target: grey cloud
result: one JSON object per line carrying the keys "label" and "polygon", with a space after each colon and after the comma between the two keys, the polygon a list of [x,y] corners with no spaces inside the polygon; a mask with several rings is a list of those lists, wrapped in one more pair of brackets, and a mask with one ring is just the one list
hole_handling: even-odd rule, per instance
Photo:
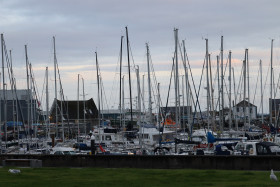
{"label": "grey cloud", "polygon": [[[210,51],[214,57],[218,54],[220,46],[220,37],[224,34],[225,50],[225,57],[228,50],[232,50],[235,59],[242,59],[244,55],[243,50],[248,47],[253,61],[269,56],[270,38],[279,39],[280,27],[278,19],[280,15],[279,9],[280,1],[276,0],[266,1],[259,1],[251,0],[243,1],[239,0],[233,1],[211,0],[196,1],[190,0],[144,0],[140,1],[132,0],[123,0],[119,1],[111,0],[98,1],[94,0],[61,0],[57,1],[53,0],[44,1],[30,0],[12,0],[6,1],[0,0],[0,25],[8,48],[13,49],[14,64],[19,67],[24,67],[24,45],[28,44],[29,59],[36,67],[53,66],[52,36],[56,36],[58,62],[63,72],[63,66],[73,66],[84,65],[84,67],[64,71],[75,75],[94,64],[94,51],[98,51],[102,71],[114,72],[118,61],[121,35],[125,35],[125,26],[128,26],[130,42],[135,63],[145,72],[145,42],[149,43],[155,71],[168,71],[171,67],[174,48],[174,42],[173,27],[179,28],[179,40],[186,39],[186,46],[192,68],[200,68],[205,54],[205,41],[201,38],[208,38]],[[265,57],[253,51],[256,49],[269,53]],[[124,47],[124,62],[126,59],[126,53]],[[279,42],[274,44],[279,46]]]}

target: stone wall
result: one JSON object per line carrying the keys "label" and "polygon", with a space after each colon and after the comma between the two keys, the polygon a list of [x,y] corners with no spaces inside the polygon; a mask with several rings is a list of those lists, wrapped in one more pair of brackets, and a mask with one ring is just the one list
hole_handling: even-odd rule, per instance
{"label": "stone wall", "polygon": [[268,170],[272,169],[276,170],[280,170],[280,156],[138,156],[116,155],[74,155],[70,156],[58,155],[0,155],[0,163],[2,163],[2,160],[9,159],[35,159],[42,160],[42,167],[87,167],[110,168],[146,168],[169,169],[211,169],[234,170]]}

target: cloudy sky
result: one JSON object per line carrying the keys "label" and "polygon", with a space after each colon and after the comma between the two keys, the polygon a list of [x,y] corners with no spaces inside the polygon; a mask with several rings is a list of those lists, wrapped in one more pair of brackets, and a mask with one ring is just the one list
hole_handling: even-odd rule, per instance
{"label": "cloudy sky", "polygon": [[[33,68],[40,95],[44,104],[45,97],[43,88],[44,82],[45,68],[49,66],[50,100],[53,101],[54,93],[53,53],[52,37],[56,36],[56,45],[58,65],[60,69],[64,93],[68,99],[77,99],[77,78],[79,73],[84,78],[86,98],[93,97],[96,101],[96,82],[95,54],[97,50],[107,103],[103,108],[117,108],[118,102],[118,70],[121,35],[125,36],[125,27],[128,26],[130,44],[135,65],[139,65],[141,80],[143,75],[147,76],[145,43],[149,43],[152,61],[157,81],[161,84],[161,97],[165,104],[174,48],[174,28],[179,28],[179,41],[186,40],[186,47],[196,86],[198,86],[205,53],[205,38],[209,38],[209,48],[213,61],[213,77],[215,77],[216,62],[215,58],[219,53],[221,36],[224,35],[224,64],[226,64],[229,50],[231,50],[236,77],[236,84],[238,84],[245,48],[249,49],[251,99],[254,98],[254,92],[257,82],[259,59],[263,60],[263,80],[267,75],[270,58],[270,44],[272,37],[274,40],[274,75],[276,84],[279,75],[280,15],[280,1],[276,0],[265,1],[243,0],[228,1],[216,0],[143,0],[139,1],[131,0],[105,0],[101,1],[91,0],[50,0],[46,1],[34,0],[0,0],[0,32],[3,33],[7,48],[12,50],[13,61],[18,87],[26,88],[25,60],[24,45],[28,46],[28,56]],[[266,82],[265,108],[268,109],[269,82]],[[205,109],[206,92],[203,88],[200,97],[202,105]],[[254,104],[259,107],[260,92],[258,88]],[[125,64],[125,78],[127,83],[127,64]],[[133,77],[133,87],[136,91],[136,81]],[[174,104],[174,97],[171,96],[170,105]],[[128,86],[126,90],[126,99],[128,96]],[[125,56],[122,63],[127,63]],[[147,95],[147,88],[145,88],[145,98]],[[183,75],[182,68],[179,75]],[[205,86],[205,77],[202,82]],[[137,96],[134,91],[133,97]]]}

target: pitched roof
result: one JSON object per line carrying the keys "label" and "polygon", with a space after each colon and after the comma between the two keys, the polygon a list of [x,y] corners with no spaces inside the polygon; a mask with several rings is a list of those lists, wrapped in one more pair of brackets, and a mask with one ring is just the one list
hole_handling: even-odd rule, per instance
{"label": "pitched roof", "polygon": [[[241,107],[243,107],[245,105],[247,108],[249,106],[249,102],[245,100],[243,100],[236,105],[236,106]],[[257,106],[251,103],[250,102],[250,107],[257,107]]]}
{"label": "pitched roof", "polygon": [[78,119],[78,103],[79,105],[79,119],[83,119],[85,113],[85,118],[88,119],[93,119],[98,117],[98,111],[96,106],[92,98],[91,99],[84,101],[83,100],[78,102],[78,101],[73,100],[69,101],[62,101],[54,99],[51,109],[50,113],[51,119],[51,121],[54,121],[55,117],[55,106],[57,102],[58,114],[58,120],[61,121],[60,109],[62,103],[63,111],[63,115],[64,119],[66,119],[73,120]]}

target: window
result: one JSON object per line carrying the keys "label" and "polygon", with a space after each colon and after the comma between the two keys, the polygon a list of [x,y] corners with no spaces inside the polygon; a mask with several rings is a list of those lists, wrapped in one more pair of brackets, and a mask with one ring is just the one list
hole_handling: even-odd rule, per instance
{"label": "window", "polygon": [[264,155],[268,153],[267,148],[266,147],[261,145],[257,145],[257,151],[259,155]]}
{"label": "window", "polygon": [[263,152],[263,146],[259,145],[257,145],[257,152],[260,154],[264,153]]}
{"label": "window", "polygon": [[248,151],[249,155],[253,155],[254,153],[253,149],[253,145],[249,144],[250,145],[246,145],[246,151]]}
{"label": "window", "polygon": [[63,155],[63,152],[61,151],[57,151],[53,154],[56,155]]}
{"label": "window", "polygon": [[244,149],[244,145],[240,144],[239,143],[236,147],[236,150],[241,151],[245,150]]}
{"label": "window", "polygon": [[247,145],[246,146],[246,150],[250,150],[250,148],[253,148],[253,145],[249,144]]}
{"label": "window", "polygon": [[148,139],[148,134],[142,134],[142,136],[144,139]]}

